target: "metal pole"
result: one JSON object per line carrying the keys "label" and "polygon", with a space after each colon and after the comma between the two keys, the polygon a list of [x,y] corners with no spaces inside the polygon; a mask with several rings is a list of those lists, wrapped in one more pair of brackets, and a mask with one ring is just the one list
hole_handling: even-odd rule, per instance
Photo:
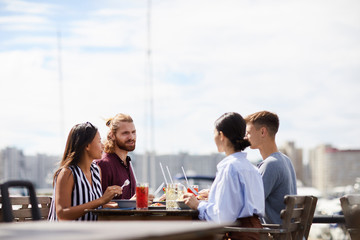
{"label": "metal pole", "polygon": [[61,149],[64,143],[64,109],[63,86],[63,81],[62,70],[61,51],[61,32],[59,29],[57,33],[58,59],[58,68],[59,88],[59,114],[60,114],[59,118],[60,126],[60,133]]}
{"label": "metal pole", "polygon": [[155,159],[155,142],[154,121],[154,98],[153,77],[153,70],[152,61],[151,40],[151,9],[152,1],[148,0],[148,16],[147,14],[148,22],[147,20],[148,26],[148,55],[149,73],[150,95],[150,143],[151,141],[150,150],[151,154],[150,161],[150,167],[151,171],[150,176],[151,183],[155,186],[156,182],[156,175],[155,170],[156,172]]}

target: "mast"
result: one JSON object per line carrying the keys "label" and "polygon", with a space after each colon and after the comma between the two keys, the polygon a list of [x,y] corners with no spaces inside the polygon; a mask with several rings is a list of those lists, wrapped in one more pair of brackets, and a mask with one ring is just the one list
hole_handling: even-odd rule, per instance
{"label": "mast", "polygon": [[147,64],[146,69],[145,96],[145,132],[145,143],[143,167],[143,179],[149,179],[151,184],[154,185],[156,180],[156,176],[155,171],[156,171],[155,160],[155,151],[154,116],[154,105],[153,82],[153,69],[152,62],[151,39],[151,7],[152,3],[151,0],[147,0],[147,43],[146,60]]}
{"label": "mast", "polygon": [[61,144],[60,142],[61,150],[65,140],[64,139],[64,109],[63,86],[63,81],[62,70],[61,51],[62,51],[61,44],[61,32],[59,29],[57,32],[57,45],[58,65],[58,70],[59,90],[59,122],[60,138]]}

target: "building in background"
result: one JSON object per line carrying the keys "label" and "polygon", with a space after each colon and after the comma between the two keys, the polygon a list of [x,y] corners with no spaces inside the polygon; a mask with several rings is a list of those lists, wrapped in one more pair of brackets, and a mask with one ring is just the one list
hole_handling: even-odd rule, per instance
{"label": "building in background", "polygon": [[291,160],[295,169],[297,179],[301,181],[303,183],[305,183],[304,174],[303,154],[303,150],[299,148],[296,148],[295,143],[292,141],[286,141],[278,150],[288,156]]}
{"label": "building in background", "polygon": [[22,151],[18,149],[10,147],[8,147],[0,151],[0,181],[26,179],[26,174],[25,157]]}
{"label": "building in background", "polygon": [[[164,172],[168,182],[171,182],[170,177],[167,168],[169,169],[170,174],[173,181],[175,181],[177,177],[183,176],[182,167],[183,167],[185,171],[187,176],[192,176],[197,175],[215,177],[216,171],[216,165],[224,158],[223,154],[195,155],[190,155],[186,153],[178,153],[180,154],[164,155],[156,155],[155,162],[155,182],[150,183],[150,188],[156,189],[161,183],[165,183],[164,177],[160,167],[160,162],[163,167]],[[138,181],[149,181],[149,179],[144,179],[142,175],[142,167],[146,159],[140,154],[136,154],[132,153],[131,157],[132,161]],[[209,182],[208,185],[203,185],[203,187],[210,187],[212,182]],[[148,176],[152,175],[149,172],[147,175]],[[152,170],[149,166],[148,171]]]}
{"label": "building in background", "polygon": [[[179,181],[175,178],[183,175],[181,166],[182,168],[183,166],[188,176],[198,175],[215,177],[216,171],[216,165],[224,158],[224,154],[194,155],[190,155],[186,153],[181,153],[173,155],[157,155],[155,159],[155,175],[155,181],[150,182],[149,176],[151,176],[150,172],[152,168],[148,167],[148,174],[143,177],[142,170],[142,166],[145,165],[149,166],[149,164],[144,164],[144,161],[150,160],[145,158],[141,154],[131,153],[132,161],[138,181],[145,181],[149,182],[152,189],[157,188],[161,183],[165,183],[163,175],[159,164],[162,163],[166,176],[167,180],[171,182],[167,169],[168,168],[173,181]],[[60,160],[60,156],[51,156],[43,154],[39,154],[31,156],[24,155],[23,151],[16,148],[9,147],[0,151],[0,183],[9,180],[29,180],[34,183],[35,187],[38,189],[46,189],[51,192],[53,175],[58,166]],[[210,187],[211,183],[210,181],[209,184],[203,187]]]}
{"label": "building in background", "polygon": [[311,150],[310,149],[309,164],[310,170],[311,172],[312,186],[320,190],[325,197],[328,197],[332,195],[336,195],[336,191],[339,191],[338,195],[343,195],[347,187],[350,192],[360,176],[360,150],[340,150],[329,145],[321,145]]}
{"label": "building in background", "polygon": [[37,189],[42,188],[52,188],[52,177],[59,161],[59,156],[51,156],[42,154],[38,154],[34,156],[28,156],[24,155],[23,151],[12,147],[8,147],[0,151],[0,182],[11,180],[30,180],[34,184]]}
{"label": "building in background", "polygon": [[[339,150],[329,145],[322,145],[310,150],[309,161],[307,165],[303,166],[303,158],[302,149],[296,148],[295,142],[286,142],[279,150],[289,156],[293,163],[298,179],[307,187],[311,187],[315,188],[321,192],[322,196],[327,197],[334,196],[335,192],[338,191],[338,196],[345,193],[344,188],[349,188],[349,191],[355,191],[357,185],[360,192],[360,150]],[[154,167],[147,167],[147,174],[143,174],[143,165],[149,166],[150,161],[141,154],[131,152],[132,162],[138,181],[144,181],[149,182],[152,191],[165,182],[160,166],[162,164],[167,181],[171,182],[167,167],[173,181],[179,181],[176,179],[183,176],[182,167],[185,169],[187,176],[196,176],[215,177],[217,164],[223,159],[225,155],[220,153],[204,155],[190,155],[186,153],[163,155],[156,155]],[[30,156],[24,155],[23,151],[16,148],[8,147],[0,151],[0,183],[7,180],[23,179],[32,181],[38,190],[43,189],[50,192],[52,188],[52,178],[60,160],[60,156],[52,156],[41,154]],[[200,185],[200,188],[210,188],[212,181],[200,182],[192,182]],[[156,172],[153,174],[149,173],[152,169]],[[149,176],[156,176],[150,180]],[[146,165],[144,161],[149,161]]]}
{"label": "building in background", "polygon": [[38,154],[34,156],[27,156],[26,159],[26,164],[28,175],[27,173],[27,178],[31,180],[36,183],[36,187],[44,189],[48,188],[52,188],[53,179],[53,175],[59,165],[60,157],[56,156],[51,156],[44,154]]}

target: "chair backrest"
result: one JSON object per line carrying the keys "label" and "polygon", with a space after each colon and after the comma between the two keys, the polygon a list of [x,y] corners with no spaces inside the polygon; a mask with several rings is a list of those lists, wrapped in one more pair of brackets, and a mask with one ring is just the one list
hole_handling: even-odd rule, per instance
{"label": "chair backrest", "polygon": [[42,218],[41,217],[38,205],[35,189],[32,183],[28,181],[18,180],[20,181],[9,181],[2,184],[1,184],[2,206],[2,211],[3,221],[6,222],[11,222],[14,220],[12,203],[9,194],[9,188],[12,187],[24,187],[28,189],[31,207],[31,214],[32,220],[39,220]]}
{"label": "chair backrest", "polygon": [[282,221],[281,228],[287,229],[287,233],[281,238],[286,239],[303,239],[303,238],[307,239],[311,226],[317,202],[317,198],[313,196],[286,195],[284,199],[286,205],[285,209],[281,211],[281,215]]}
{"label": "chair backrest", "polygon": [[309,234],[313,220],[316,208],[318,198],[314,196],[307,196],[312,198],[312,201],[310,209],[308,218],[307,223],[305,226],[304,236],[306,240],[307,239],[308,239]]}
{"label": "chair backrest", "polygon": [[[17,222],[32,220],[32,214],[30,206],[31,206],[30,200],[29,197],[25,196],[10,196],[10,200],[13,210],[12,212],[14,221],[19,221]],[[42,220],[46,220],[47,219],[50,208],[51,202],[51,197],[47,196],[37,196],[37,198],[40,214]],[[1,208],[0,209],[0,222],[4,221],[3,220],[2,212],[3,212]],[[2,197],[0,197],[0,205],[2,202]]]}
{"label": "chair backrest", "polygon": [[344,213],[345,223],[346,227],[349,232],[352,239],[360,239],[360,194],[349,194],[340,198],[341,205],[343,213]]}

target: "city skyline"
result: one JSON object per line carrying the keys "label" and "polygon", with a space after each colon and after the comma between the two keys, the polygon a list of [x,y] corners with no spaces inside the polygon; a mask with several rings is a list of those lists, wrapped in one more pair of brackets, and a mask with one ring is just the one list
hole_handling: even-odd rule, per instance
{"label": "city skyline", "polygon": [[[343,148],[360,148],[360,144],[357,140],[360,130],[356,125],[360,120],[360,109],[351,107],[359,101],[360,78],[360,1],[346,0],[341,2],[320,0],[314,1],[288,2],[280,0],[269,2],[265,1],[249,2],[228,0],[224,1],[168,1],[152,0],[150,31],[154,87],[154,150],[159,154],[172,154],[182,152],[193,154],[216,153],[216,147],[213,141],[213,123],[224,112],[235,111],[244,116],[260,110],[268,110],[277,113],[280,118],[280,128],[277,137],[278,146],[289,140],[305,150],[324,143]],[[0,149],[9,146],[14,146],[24,150],[26,154],[44,153],[58,155],[62,154],[68,132],[77,123],[89,121],[98,127],[102,138],[106,138],[107,129],[103,120],[120,112],[130,114],[134,119],[138,134],[137,152],[151,151],[146,123],[149,117],[145,112],[145,106],[149,100],[145,85],[147,75],[148,1],[44,1],[0,0]],[[63,117],[59,97],[59,58],[61,65],[63,96]]]}
{"label": "city skyline", "polygon": [[[294,166],[296,173],[298,185],[302,192],[307,191],[315,191],[320,192],[325,196],[333,196],[337,194],[341,194],[341,191],[359,191],[359,186],[360,177],[357,171],[359,163],[358,159],[360,154],[360,149],[338,149],[334,146],[328,145],[317,146],[311,149],[309,163],[304,163],[303,158],[302,149],[297,148],[295,142],[287,142],[285,145],[280,147],[280,151],[289,156]],[[224,154],[216,153],[204,155],[193,155],[186,153],[156,155],[153,163],[155,167],[151,168],[150,156],[145,156],[142,154],[131,152],[129,154],[132,159],[134,170],[139,181],[148,181],[153,189],[163,182],[172,180],[181,182],[180,178],[183,177],[182,169],[184,169],[188,177],[193,176],[205,176],[209,178],[215,177],[217,165],[225,156]],[[37,188],[42,189],[51,188],[53,175],[56,170],[59,166],[60,156],[53,156],[44,154],[30,155],[24,154],[22,150],[14,148],[7,148],[5,149],[0,149],[0,181],[15,179],[27,179],[33,181]],[[206,188],[210,186],[211,180],[196,182]],[[159,167],[161,163],[166,170],[163,175]],[[261,159],[252,162],[255,167]],[[340,163],[342,167],[340,171],[338,167]]]}
{"label": "city skyline", "polygon": [[[300,156],[302,165],[307,165],[309,158],[313,149],[323,146],[328,146],[339,151],[360,151],[360,148],[342,148],[338,146],[326,143],[321,143],[317,145],[311,146],[307,149],[305,149],[298,145],[296,142],[288,140],[282,144],[278,144],[279,151],[285,153],[286,155],[299,154],[301,155],[294,158],[298,159]],[[29,154],[25,152],[25,150],[16,146],[10,146],[0,147],[0,151],[8,148],[12,149],[16,149],[22,152],[26,155],[31,156],[42,155],[46,155],[54,157],[58,157],[60,162],[63,153],[55,154],[43,152],[37,152]],[[248,147],[243,151],[247,153],[247,157],[251,162],[255,163],[261,161],[262,157],[258,149],[252,149]],[[198,155],[208,155],[217,154],[225,156],[225,153],[219,153],[216,151],[205,153],[193,153],[185,151],[178,151],[180,152],[168,153],[159,153],[155,152],[155,156],[173,155],[184,154],[197,156]],[[150,152],[141,152],[136,149],[134,151],[127,153],[130,155],[141,155],[148,154],[148,157],[150,157]],[[286,152],[290,149],[296,149],[301,152],[299,153]]]}

